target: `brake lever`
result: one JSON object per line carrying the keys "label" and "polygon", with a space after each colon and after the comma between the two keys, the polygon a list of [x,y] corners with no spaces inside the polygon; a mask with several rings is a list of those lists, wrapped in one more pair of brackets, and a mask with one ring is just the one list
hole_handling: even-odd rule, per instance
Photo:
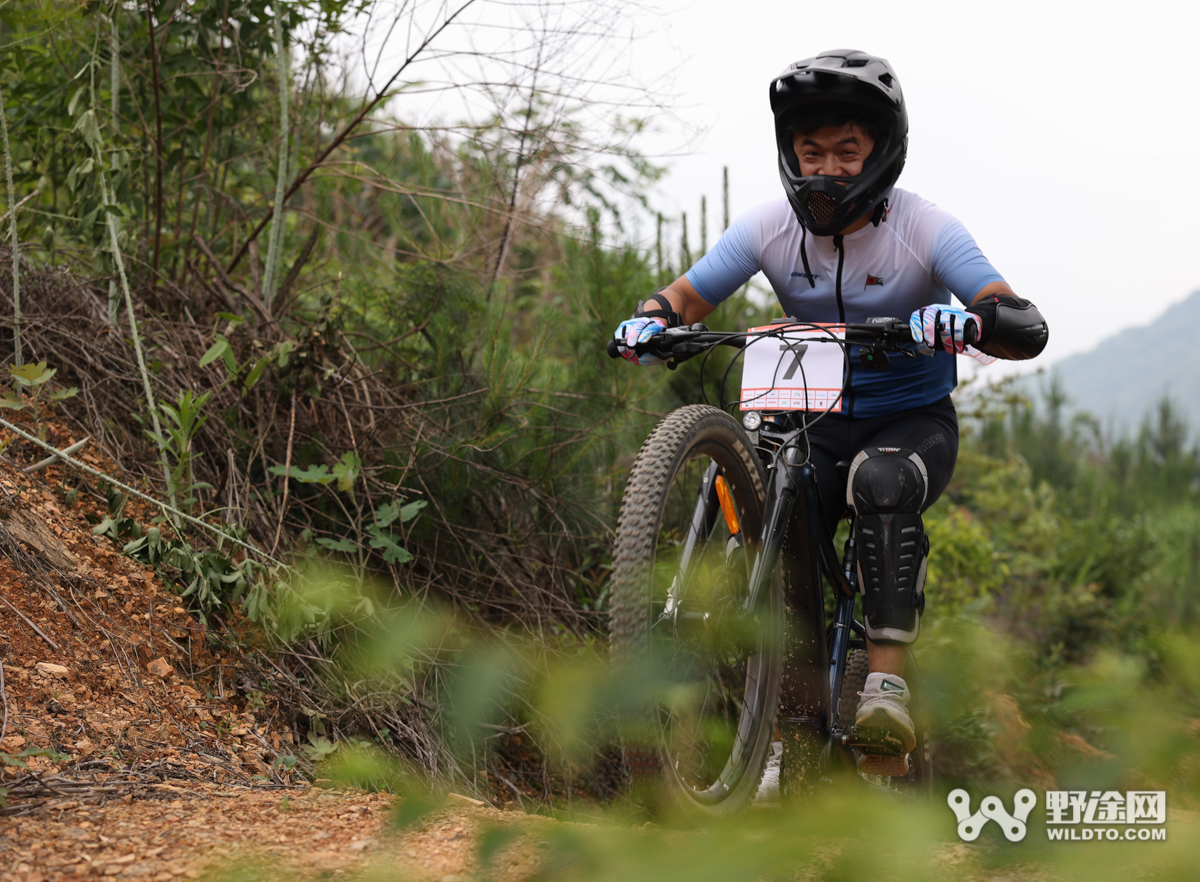
{"label": "brake lever", "polygon": [[640,356],[649,353],[666,361],[676,355],[685,355],[689,357],[707,349],[711,344],[703,343],[673,342],[678,338],[689,338],[709,330],[707,326],[699,323],[688,326],[679,326],[666,329],[652,336],[644,343],[636,344],[633,351]]}
{"label": "brake lever", "polygon": [[680,363],[711,348],[716,344],[708,343],[682,343],[673,347],[671,351],[671,359],[667,361],[667,365],[670,370],[675,370]]}

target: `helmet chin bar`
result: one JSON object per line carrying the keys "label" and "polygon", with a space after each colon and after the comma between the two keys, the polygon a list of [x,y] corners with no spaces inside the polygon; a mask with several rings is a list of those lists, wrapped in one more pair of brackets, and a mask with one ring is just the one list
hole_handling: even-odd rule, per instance
{"label": "helmet chin bar", "polygon": [[846,202],[845,195],[855,178],[841,178],[824,175],[814,175],[802,180],[807,182],[804,204],[806,227],[816,235],[830,235],[840,232],[847,226],[858,220],[862,213],[854,210],[858,207],[854,201]]}
{"label": "helmet chin bar", "polygon": [[[795,198],[790,198],[793,208],[801,222],[812,234],[820,236],[831,236],[840,233],[887,200],[881,193],[880,198],[869,202],[863,198],[862,188],[854,186],[862,179],[861,175],[849,178],[824,175],[815,175],[799,179]],[[872,218],[876,225],[883,216],[879,212],[879,218]]]}

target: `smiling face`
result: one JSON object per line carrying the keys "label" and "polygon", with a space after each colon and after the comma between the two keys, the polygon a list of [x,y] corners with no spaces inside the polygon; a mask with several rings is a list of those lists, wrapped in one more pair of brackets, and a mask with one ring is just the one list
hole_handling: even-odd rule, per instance
{"label": "smiling face", "polygon": [[806,177],[819,174],[840,177],[852,177],[861,173],[865,161],[871,153],[875,143],[874,139],[856,123],[848,122],[841,125],[824,126],[809,132],[796,132],[793,137],[793,146],[799,162],[801,175]]}

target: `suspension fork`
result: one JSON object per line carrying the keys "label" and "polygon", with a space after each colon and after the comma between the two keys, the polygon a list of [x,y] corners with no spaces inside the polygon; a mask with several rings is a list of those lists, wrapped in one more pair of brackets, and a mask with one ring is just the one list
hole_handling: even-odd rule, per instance
{"label": "suspension fork", "polygon": [[786,739],[797,726],[826,733],[831,725],[829,651],[826,636],[820,562],[821,507],[817,495],[815,469],[797,446],[785,446],[773,470],[762,537],[751,573],[746,608],[751,615],[759,609],[760,599],[781,562],[781,553],[786,539],[788,546],[786,564],[786,616],[783,683],[781,691],[779,723]]}
{"label": "suspension fork", "polygon": [[804,470],[812,470],[811,464],[800,464],[801,452],[796,446],[787,446],[777,461],[767,495],[766,514],[763,524],[761,540],[750,575],[748,595],[745,604],[747,612],[752,613],[758,609],[761,596],[779,561],[781,550],[794,505],[802,486]]}
{"label": "suspension fork", "polygon": [[707,541],[712,531],[719,509],[719,503],[715,482],[720,470],[717,462],[712,460],[704,473],[698,497],[680,559],[677,581],[672,584],[662,615],[663,618],[671,618],[675,614],[686,595],[690,576],[691,563],[697,546]]}

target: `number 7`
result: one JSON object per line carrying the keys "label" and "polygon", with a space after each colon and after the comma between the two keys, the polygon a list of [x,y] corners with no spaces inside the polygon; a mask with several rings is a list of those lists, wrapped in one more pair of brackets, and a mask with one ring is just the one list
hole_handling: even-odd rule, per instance
{"label": "number 7", "polygon": [[794,357],[793,361],[783,376],[783,379],[788,380],[792,379],[800,365],[801,360],[808,347],[808,343],[796,342],[791,343],[785,342],[780,345],[780,352],[787,350],[792,352]]}

